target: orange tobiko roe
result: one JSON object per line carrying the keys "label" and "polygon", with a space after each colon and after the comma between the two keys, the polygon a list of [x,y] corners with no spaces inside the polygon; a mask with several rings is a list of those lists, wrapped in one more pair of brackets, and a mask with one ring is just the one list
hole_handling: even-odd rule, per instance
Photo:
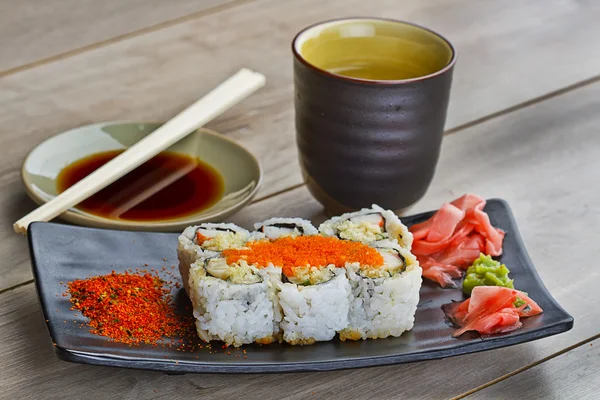
{"label": "orange tobiko roe", "polygon": [[344,267],[347,262],[356,262],[374,267],[382,266],[384,261],[382,256],[377,250],[362,243],[341,240],[334,237],[311,236],[287,237],[269,241],[260,241],[249,243],[245,249],[229,249],[222,252],[228,263],[233,263],[244,259],[249,264],[265,267],[270,263],[276,266],[281,266],[286,276],[294,276],[294,267],[318,266],[322,267],[332,264],[338,267]]}

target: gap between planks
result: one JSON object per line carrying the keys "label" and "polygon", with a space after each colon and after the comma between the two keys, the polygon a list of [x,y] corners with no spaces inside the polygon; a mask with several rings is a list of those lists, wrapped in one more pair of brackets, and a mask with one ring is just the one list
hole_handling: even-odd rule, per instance
{"label": "gap between planks", "polygon": [[31,279],[26,281],[1,290],[0,291],[0,295],[4,294],[6,292],[11,291],[24,286],[34,283],[34,279]]}
{"label": "gap between planks", "polygon": [[0,78],[32,69],[47,64],[58,61],[90,51],[104,47],[129,39],[149,33],[157,31],[217,13],[246,4],[251,3],[258,0],[233,0],[231,2],[214,6],[209,8],[165,21],[123,34],[74,49],[8,69],[0,72]]}
{"label": "gap between planks", "polygon": [[521,373],[568,352],[574,349],[584,345],[600,338],[600,334],[597,334],[589,338],[580,342],[574,344],[568,347],[550,355],[530,364],[523,367],[517,369],[507,374],[501,376],[487,383],[477,387],[457,396],[452,398],[451,400],[457,400],[462,399],[481,390]]}
{"label": "gap between planks", "polygon": [[600,81],[600,75],[596,75],[589,78],[572,84],[559,89],[531,99],[526,101],[498,111],[462,124],[443,132],[445,136],[497,118],[550,99],[583,87],[589,85],[596,83]]}

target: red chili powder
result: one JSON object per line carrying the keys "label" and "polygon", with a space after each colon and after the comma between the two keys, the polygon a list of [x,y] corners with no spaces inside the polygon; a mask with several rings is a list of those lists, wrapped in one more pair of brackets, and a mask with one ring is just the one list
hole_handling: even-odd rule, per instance
{"label": "red chili powder", "polygon": [[67,291],[71,296],[70,300],[73,305],[73,310],[80,310],[84,316],[88,318],[92,333],[108,337],[115,341],[130,344],[155,344],[164,337],[173,337],[180,334],[188,329],[188,323],[175,314],[175,309],[171,301],[170,290],[159,277],[149,273],[139,274],[118,274],[113,271],[110,275],[93,277],[88,279],[69,282]]}
{"label": "red chili powder", "polygon": [[247,263],[265,267],[270,262],[277,266],[282,266],[285,276],[294,276],[294,267],[317,266],[326,266],[332,264],[338,267],[342,267],[348,262],[358,262],[362,265],[369,265],[375,267],[383,265],[383,258],[377,250],[362,243],[342,240],[333,237],[329,238],[316,235],[312,236],[287,237],[269,241],[259,241],[248,244],[248,249],[229,249],[222,252],[229,264],[244,259]]}

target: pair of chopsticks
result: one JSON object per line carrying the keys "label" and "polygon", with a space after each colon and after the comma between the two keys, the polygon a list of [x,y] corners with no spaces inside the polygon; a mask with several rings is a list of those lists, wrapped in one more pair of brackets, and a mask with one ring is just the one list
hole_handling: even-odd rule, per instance
{"label": "pair of chopsticks", "polygon": [[229,108],[262,87],[266,81],[264,75],[246,69],[242,69],[176,116],[121,154],[66,190],[55,198],[34,210],[14,223],[13,227],[16,232],[25,234],[30,223],[37,221],[49,221],[91,196],[167,148],[221,114]]}

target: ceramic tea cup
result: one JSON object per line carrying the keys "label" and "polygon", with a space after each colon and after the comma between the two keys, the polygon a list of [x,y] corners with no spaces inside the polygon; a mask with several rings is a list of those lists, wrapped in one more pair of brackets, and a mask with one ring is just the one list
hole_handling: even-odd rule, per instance
{"label": "ceramic tea cup", "polygon": [[293,39],[296,127],[296,136],[302,173],[310,191],[329,213],[338,213],[376,204],[399,212],[413,204],[424,195],[432,179],[439,156],[449,97],[456,52],[450,42],[433,31],[406,22],[373,18],[350,18],[324,22],[305,28]]}

